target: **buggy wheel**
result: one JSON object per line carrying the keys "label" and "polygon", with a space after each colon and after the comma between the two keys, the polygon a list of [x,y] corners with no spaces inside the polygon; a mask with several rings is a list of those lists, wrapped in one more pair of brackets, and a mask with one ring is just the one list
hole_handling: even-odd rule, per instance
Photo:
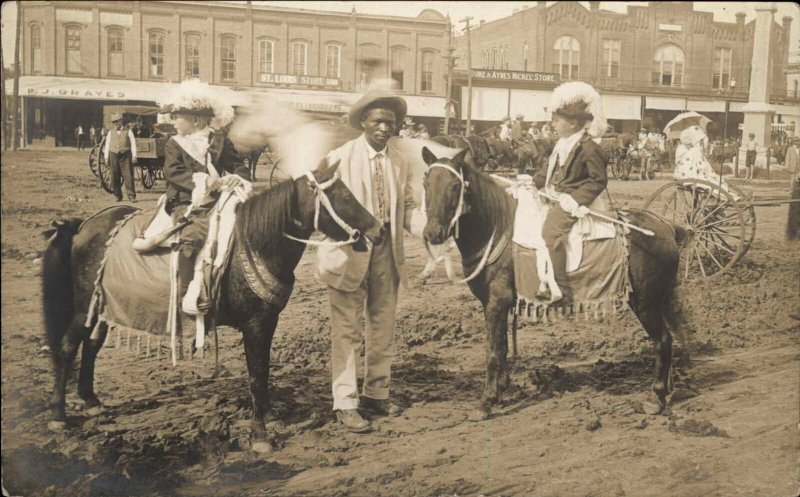
{"label": "buggy wheel", "polygon": [[748,196],[745,192],[735,185],[728,184],[728,188],[734,192],[739,198],[739,205],[743,211],[745,235],[744,236],[744,247],[738,259],[741,259],[748,252],[752,245],[755,236],[757,223],[756,222],[755,207],[747,202]]}
{"label": "buggy wheel", "polygon": [[102,153],[102,149],[100,145],[97,145],[90,150],[88,161],[89,167],[93,175],[97,178],[99,177],[98,163],[99,157]]}
{"label": "buggy wheel", "polygon": [[111,178],[111,172],[109,163],[105,159],[101,152],[98,156],[98,176],[100,180],[101,187],[108,193],[113,193]]}
{"label": "buggy wheel", "polygon": [[276,177],[275,173],[279,168],[280,161],[279,160],[275,162],[271,165],[271,167],[269,177],[269,188],[273,188],[272,187],[277,185],[277,184],[280,180]]}
{"label": "buggy wheel", "polygon": [[688,233],[688,238],[681,252],[680,259],[680,278],[687,280],[702,277],[707,278],[723,273],[733,266],[743,253],[745,244],[745,215],[740,203],[736,201],[730,193],[709,182],[700,180],[679,180],[667,184],[658,189],[645,203],[644,208],[656,213],[672,223],[684,227]]}
{"label": "buggy wheel", "polygon": [[141,177],[141,181],[144,189],[149,190],[152,188],[155,183],[156,178],[156,174],[154,169],[148,166],[141,166],[140,169]]}

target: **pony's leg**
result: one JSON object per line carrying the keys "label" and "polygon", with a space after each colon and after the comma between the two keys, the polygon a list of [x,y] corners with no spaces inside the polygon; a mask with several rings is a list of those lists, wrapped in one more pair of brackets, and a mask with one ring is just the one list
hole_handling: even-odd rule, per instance
{"label": "pony's leg", "polygon": [[426,265],[422,271],[417,277],[418,285],[424,285],[429,277],[430,277],[435,270],[437,263],[437,258],[429,256]]}
{"label": "pony's leg", "polygon": [[663,313],[656,309],[647,309],[640,306],[634,309],[639,319],[657,350],[654,378],[652,389],[655,396],[645,401],[644,408],[648,414],[661,414],[667,406],[666,397],[671,393],[672,387],[671,373],[672,365],[672,335],[666,325]]}
{"label": "pony's leg", "polygon": [[256,318],[250,318],[242,329],[243,341],[248,370],[253,412],[252,422],[253,440],[254,444],[258,442],[267,442],[267,435],[264,421],[270,406],[268,387],[268,381],[271,343],[277,323],[277,312],[266,311]]}
{"label": "pony's leg", "polygon": [[90,337],[86,337],[83,341],[79,378],[78,393],[79,397],[83,399],[87,408],[100,406],[101,404],[94,391],[94,374],[96,358],[105,341],[108,330],[107,324],[101,322],[99,330],[99,336],[96,340]]}
{"label": "pony's leg", "polygon": [[503,294],[499,296],[490,295],[488,302],[484,307],[484,313],[487,333],[485,354],[486,372],[486,380],[483,395],[478,407],[471,417],[472,420],[485,420],[491,415],[492,406],[498,402],[504,390],[508,387],[510,380],[507,361],[508,349],[507,337],[509,312],[512,304],[512,296],[510,287],[499,289],[494,284],[489,293],[502,292]]}
{"label": "pony's leg", "polygon": [[85,338],[89,335],[90,331],[88,328],[84,327],[82,322],[78,319],[74,319],[61,341],[61,347],[57,352],[59,356],[57,365],[54,370],[55,376],[54,387],[50,403],[53,419],[49,427],[55,429],[63,429],[66,423],[65,400],[67,380],[71,370],[78,348]]}
{"label": "pony's leg", "polygon": [[446,274],[449,280],[453,281],[457,280],[453,263],[452,258],[452,251],[448,249],[445,253],[443,257]]}

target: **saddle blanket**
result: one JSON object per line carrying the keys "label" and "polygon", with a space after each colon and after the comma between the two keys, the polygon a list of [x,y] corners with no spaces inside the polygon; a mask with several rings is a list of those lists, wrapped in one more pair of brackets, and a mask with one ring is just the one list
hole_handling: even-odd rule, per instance
{"label": "saddle blanket", "polygon": [[[581,310],[601,310],[607,303],[614,312],[626,301],[630,290],[628,271],[628,251],[625,237],[621,234],[615,237],[584,242],[583,257],[578,268],[568,273],[570,284],[568,288],[562,288],[565,298],[572,298],[571,312],[577,312]],[[514,262],[515,281],[518,299],[517,313],[538,320],[540,316],[548,307],[548,303],[536,300],[536,295],[540,286],[540,282],[535,250],[514,243],[511,250]],[[560,307],[557,301],[553,306]]]}

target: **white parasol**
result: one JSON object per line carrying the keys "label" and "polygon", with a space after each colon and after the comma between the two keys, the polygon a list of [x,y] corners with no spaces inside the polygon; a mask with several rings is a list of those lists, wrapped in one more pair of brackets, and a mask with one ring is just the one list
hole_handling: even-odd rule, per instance
{"label": "white parasol", "polygon": [[692,126],[699,125],[707,135],[707,126],[711,121],[710,119],[694,111],[689,111],[680,114],[674,118],[667,124],[663,130],[668,139],[679,139],[682,131]]}

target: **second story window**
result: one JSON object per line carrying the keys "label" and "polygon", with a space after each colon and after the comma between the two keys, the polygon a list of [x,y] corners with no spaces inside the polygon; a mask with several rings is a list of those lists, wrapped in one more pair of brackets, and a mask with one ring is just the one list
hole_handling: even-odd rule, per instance
{"label": "second story window", "polygon": [[149,73],[151,77],[164,77],[164,59],[165,37],[163,33],[157,32],[152,32],[149,36],[149,59],[150,71]]}
{"label": "second story window", "polygon": [[433,67],[434,53],[427,51],[422,53],[421,62],[421,85],[420,90],[423,92],[428,92],[433,91]]}
{"label": "second story window", "polygon": [[729,48],[716,48],[714,52],[712,87],[716,89],[724,88],[728,88],[730,84],[732,50]]}
{"label": "second story window", "polygon": [[291,74],[298,75],[307,75],[307,42],[297,41],[292,43]]}
{"label": "second story window", "polygon": [[259,40],[259,72],[264,73],[274,73],[274,43],[270,40]]}
{"label": "second story window", "polygon": [[222,80],[229,81],[235,80],[236,70],[236,37],[228,35],[222,37],[220,45],[221,64],[220,65],[221,71],[220,75]]}
{"label": "second story window", "polygon": [[81,30],[79,27],[71,26],[66,28],[65,32],[66,58],[66,72],[71,73],[82,73],[81,42]]}
{"label": "second story window", "polygon": [[36,24],[31,26],[30,36],[31,46],[31,70],[35,73],[41,72],[41,27]]}
{"label": "second story window", "polygon": [[683,81],[684,63],[684,52],[676,45],[669,44],[661,46],[657,51],[654,58],[653,83],[662,86],[681,86]]}
{"label": "second story window", "polygon": [[619,78],[619,71],[621,52],[621,40],[605,39],[602,42],[602,65],[600,74],[608,78]]}
{"label": "second story window", "polygon": [[108,74],[114,76],[124,76],[124,46],[123,42],[124,38],[124,33],[122,29],[113,28],[108,30],[107,34],[108,50]]}
{"label": "second story window", "polygon": [[574,38],[569,36],[563,36],[556,40],[554,47],[553,62],[553,72],[560,74],[561,79],[577,79],[579,72],[580,48],[578,41]]}
{"label": "second story window", "polygon": [[400,47],[393,47],[391,50],[391,78],[397,83],[397,89],[402,90],[404,85],[404,76],[405,56],[406,52],[404,48]]}
{"label": "second story window", "polygon": [[330,78],[339,78],[341,71],[341,46],[337,45],[328,45],[326,48],[326,76]]}
{"label": "second story window", "polygon": [[199,78],[200,72],[200,36],[196,34],[187,34],[185,40],[185,76],[188,78]]}

